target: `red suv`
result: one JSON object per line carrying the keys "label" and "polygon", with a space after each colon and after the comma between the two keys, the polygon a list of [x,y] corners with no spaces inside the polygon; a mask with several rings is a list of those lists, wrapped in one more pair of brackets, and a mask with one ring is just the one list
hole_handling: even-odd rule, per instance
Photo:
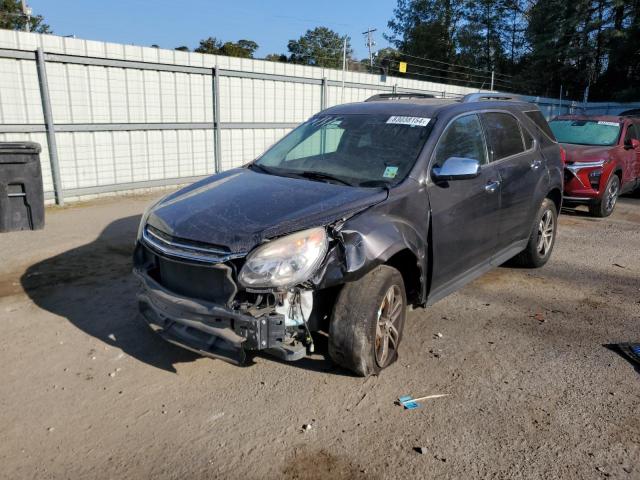
{"label": "red suv", "polygon": [[619,195],[640,188],[640,117],[568,115],[553,118],[549,125],[555,136],[566,152],[564,192],[564,205],[572,206],[586,203],[592,216],[603,217],[611,215]]}

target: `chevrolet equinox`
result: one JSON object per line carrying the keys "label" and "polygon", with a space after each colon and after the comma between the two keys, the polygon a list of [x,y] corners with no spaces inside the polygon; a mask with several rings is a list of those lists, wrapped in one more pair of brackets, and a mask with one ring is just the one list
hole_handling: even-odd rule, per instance
{"label": "chevrolet equinox", "polygon": [[364,102],[341,105],[322,111],[281,139],[252,163],[205,178],[156,202],[142,216],[134,257],[134,272],[142,285],[138,298],[139,310],[150,327],[168,341],[201,354],[242,365],[254,351],[264,351],[287,361],[300,359],[314,350],[314,331],[328,334],[328,354],[335,363],[363,376],[378,373],[397,359],[408,307],[423,307],[433,304],[494,267],[509,261],[523,267],[541,267],[549,260],[554,244],[563,188],[563,167],[559,145],[543,132],[549,128],[536,105],[496,94],[471,94],[460,100],[429,98],[425,95],[392,94],[375,96]]}

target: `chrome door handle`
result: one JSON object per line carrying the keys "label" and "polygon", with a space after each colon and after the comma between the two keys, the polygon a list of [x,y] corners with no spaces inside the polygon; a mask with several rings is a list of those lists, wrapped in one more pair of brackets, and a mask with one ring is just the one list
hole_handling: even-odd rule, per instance
{"label": "chrome door handle", "polygon": [[485,186],[485,191],[489,193],[494,193],[497,191],[500,184],[500,182],[498,181],[489,181]]}
{"label": "chrome door handle", "polygon": [[531,164],[531,169],[536,170],[542,166],[542,161],[538,159],[535,159]]}

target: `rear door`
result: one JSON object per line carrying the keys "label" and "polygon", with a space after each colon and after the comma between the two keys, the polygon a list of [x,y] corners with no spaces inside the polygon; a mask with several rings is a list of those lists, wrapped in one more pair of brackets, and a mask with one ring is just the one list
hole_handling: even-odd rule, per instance
{"label": "rear door", "polygon": [[480,175],[476,178],[443,182],[430,181],[428,191],[432,217],[433,269],[431,290],[433,299],[455,287],[457,281],[465,278],[484,262],[488,263],[495,250],[498,232],[500,194],[498,173],[494,165],[488,162],[486,143],[479,115],[473,113],[460,116],[452,120],[443,132],[435,148],[430,168],[442,165],[446,159],[453,157],[474,158],[482,164]]}
{"label": "rear door", "polygon": [[533,137],[514,115],[508,112],[484,112],[482,116],[489,147],[489,158],[498,171],[500,178],[500,222],[497,249],[498,253],[511,246],[517,241],[527,238],[530,234],[534,213],[540,205],[536,205],[535,193],[541,176],[545,174],[545,170],[542,157],[535,147]]}

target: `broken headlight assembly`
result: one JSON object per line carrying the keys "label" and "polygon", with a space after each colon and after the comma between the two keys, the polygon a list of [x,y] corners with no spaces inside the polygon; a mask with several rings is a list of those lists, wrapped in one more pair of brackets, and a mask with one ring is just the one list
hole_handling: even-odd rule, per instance
{"label": "broken headlight assembly", "polygon": [[306,281],[320,265],[328,249],[328,241],[326,232],[324,228],[320,227],[302,231],[276,239],[258,247],[249,254],[239,274],[239,281],[244,287],[255,288],[289,287]]}

